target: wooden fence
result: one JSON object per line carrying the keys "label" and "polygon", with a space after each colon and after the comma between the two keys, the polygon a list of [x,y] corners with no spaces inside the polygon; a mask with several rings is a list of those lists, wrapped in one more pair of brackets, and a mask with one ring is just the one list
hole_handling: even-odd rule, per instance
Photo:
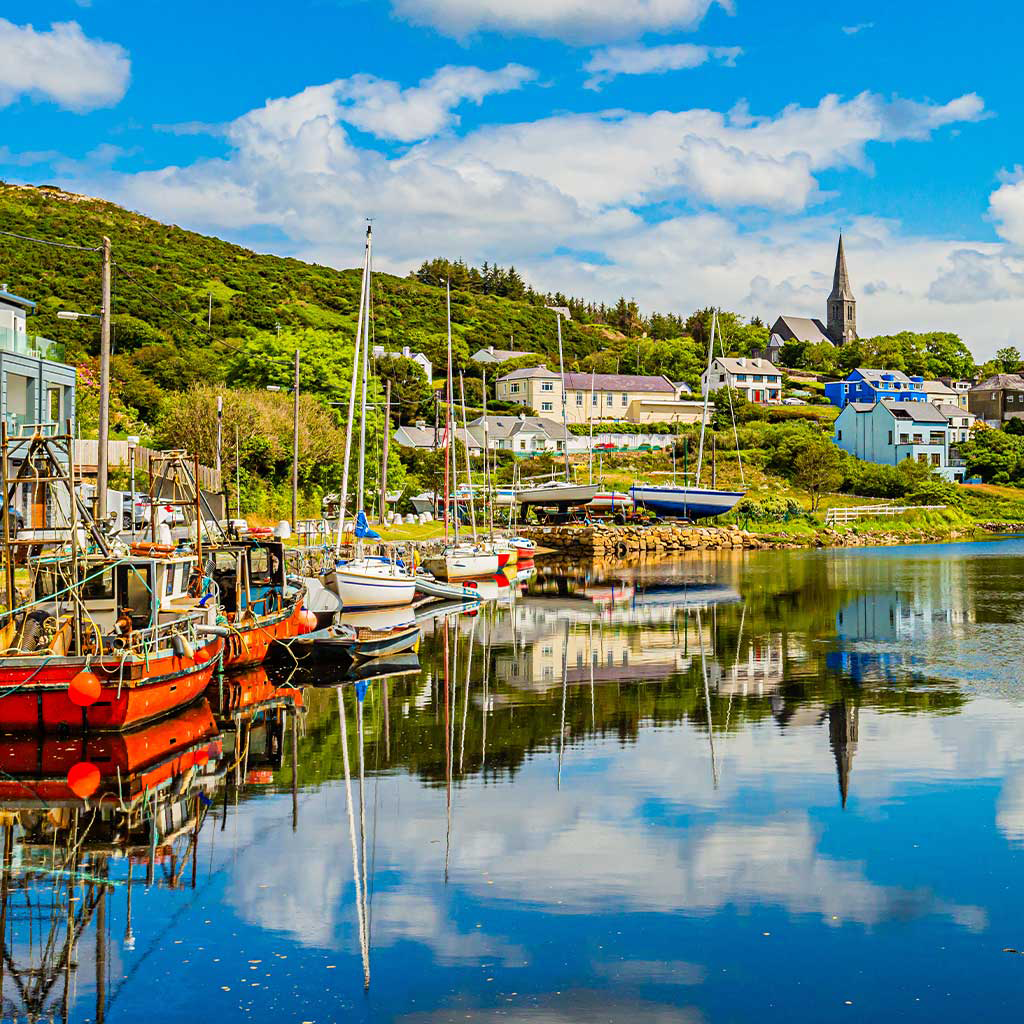
{"label": "wooden fence", "polygon": [[943,505],[923,505],[907,506],[885,505],[873,505],[869,506],[843,507],[835,507],[828,510],[825,517],[825,526],[831,526],[851,522],[863,518],[897,516],[912,512],[931,510],[941,510],[947,507]]}
{"label": "wooden fence", "polygon": [[[98,440],[76,440],[74,455],[79,474],[86,476],[95,476],[97,471],[98,451]],[[110,467],[130,465],[130,443],[122,440],[109,441],[108,454],[108,463]],[[200,465],[199,470],[199,485],[205,491],[215,493],[221,491],[221,475],[217,470]],[[140,445],[135,445],[135,459],[136,469],[145,471],[148,467],[150,458],[162,453]]]}

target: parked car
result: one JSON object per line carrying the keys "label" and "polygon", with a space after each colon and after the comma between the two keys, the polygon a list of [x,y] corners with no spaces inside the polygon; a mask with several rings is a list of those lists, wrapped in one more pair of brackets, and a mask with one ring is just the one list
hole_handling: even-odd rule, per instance
{"label": "parked car", "polygon": [[600,443],[595,446],[595,450],[610,451],[614,451],[616,447],[613,443],[609,442]]}
{"label": "parked car", "polygon": [[804,405],[807,403],[801,399],[793,397],[789,397],[784,399],[782,404],[792,406],[797,406]]}

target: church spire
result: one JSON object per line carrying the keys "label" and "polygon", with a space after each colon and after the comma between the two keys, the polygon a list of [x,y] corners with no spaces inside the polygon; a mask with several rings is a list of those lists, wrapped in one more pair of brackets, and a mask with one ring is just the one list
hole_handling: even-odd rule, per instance
{"label": "church spire", "polygon": [[830,705],[828,710],[829,732],[829,740],[835,760],[838,778],[839,790],[842,808],[846,808],[849,792],[850,777],[859,736],[859,710],[857,706],[849,704],[845,699]]}
{"label": "church spire", "polygon": [[827,303],[827,335],[837,346],[856,340],[856,302],[849,280],[842,235],[840,234],[837,251],[832,290]]}

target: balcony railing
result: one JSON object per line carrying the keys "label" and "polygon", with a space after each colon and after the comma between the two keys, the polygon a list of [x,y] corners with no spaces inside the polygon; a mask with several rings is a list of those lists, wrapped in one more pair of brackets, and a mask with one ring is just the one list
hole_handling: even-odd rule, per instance
{"label": "balcony railing", "polygon": [[62,363],[64,359],[64,345],[39,335],[32,335],[7,328],[0,328],[0,350]]}
{"label": "balcony railing", "polygon": [[34,417],[10,413],[6,415],[7,428],[9,437],[29,437],[37,433],[44,436],[54,436],[57,432],[57,424],[52,422],[37,422]]}

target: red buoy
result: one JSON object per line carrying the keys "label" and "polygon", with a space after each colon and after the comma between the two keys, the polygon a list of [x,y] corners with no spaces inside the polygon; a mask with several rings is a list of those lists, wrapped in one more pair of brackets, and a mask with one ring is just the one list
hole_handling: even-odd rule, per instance
{"label": "red buoy", "polygon": [[308,633],[315,631],[317,624],[317,619],[315,614],[307,609],[303,609],[300,613],[299,618],[299,622],[303,632]]}
{"label": "red buoy", "polygon": [[81,799],[85,799],[92,795],[98,789],[100,782],[100,771],[96,765],[86,760],[73,765],[68,772],[67,777],[68,784],[73,793]]}
{"label": "red buoy", "polygon": [[86,707],[92,704],[99,698],[101,691],[101,684],[99,679],[92,671],[84,670],[75,675],[69,683],[69,699],[78,706]]}

